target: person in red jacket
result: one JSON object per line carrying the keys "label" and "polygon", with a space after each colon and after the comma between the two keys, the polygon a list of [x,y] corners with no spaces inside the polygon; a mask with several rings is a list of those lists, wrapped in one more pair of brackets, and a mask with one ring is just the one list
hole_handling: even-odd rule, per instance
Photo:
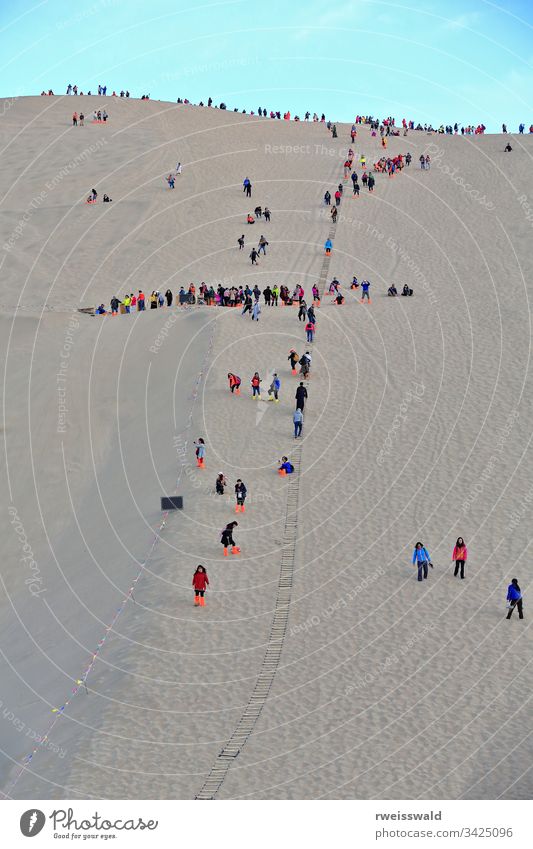
{"label": "person in red jacket", "polygon": [[262,380],[259,376],[258,372],[255,372],[253,377],[251,381],[252,391],[252,397],[261,400],[261,384]]}
{"label": "person in red jacket", "polygon": [[461,579],[464,579],[464,568],[468,555],[467,547],[464,542],[463,538],[459,537],[456,542],[452,555],[452,560],[455,561],[455,565],[454,576],[457,576],[460,570],[460,575]]}
{"label": "person in red jacket", "polygon": [[194,602],[195,606],[205,606],[205,592],[209,584],[209,581],[205,567],[200,564],[193,575],[192,584],[195,594],[195,598]]}
{"label": "person in red jacket", "polygon": [[240,395],[240,391],[241,381],[240,377],[232,373],[228,373],[227,377],[229,382],[229,387],[232,394]]}

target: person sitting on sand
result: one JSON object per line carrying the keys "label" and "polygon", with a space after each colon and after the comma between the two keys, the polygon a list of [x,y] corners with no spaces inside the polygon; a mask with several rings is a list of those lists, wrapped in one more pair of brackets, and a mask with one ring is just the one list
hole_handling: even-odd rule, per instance
{"label": "person sitting on sand", "polygon": [[104,194],[103,198],[103,202],[106,203],[112,202],[112,199],[106,194]]}
{"label": "person sitting on sand", "polygon": [[393,284],[389,287],[387,295],[394,297],[398,295],[397,290],[394,284]]}
{"label": "person sitting on sand", "polygon": [[508,142],[505,148],[504,147],[504,152],[508,152],[512,151],[512,148],[510,144]]}
{"label": "person sitting on sand", "polygon": [[285,475],[293,474],[294,470],[294,466],[289,462],[287,457],[284,455],[281,459],[281,464],[278,470],[278,473],[282,473]]}
{"label": "person sitting on sand", "polygon": [[103,303],[95,310],[95,314],[103,315],[107,314]]}
{"label": "person sitting on sand", "polygon": [[249,214],[248,213],[247,219],[247,223],[249,224],[253,224],[255,223],[255,219],[253,215]]}
{"label": "person sitting on sand", "polygon": [[413,290],[409,288],[408,284],[404,284],[402,292],[402,296],[412,296],[413,294]]}

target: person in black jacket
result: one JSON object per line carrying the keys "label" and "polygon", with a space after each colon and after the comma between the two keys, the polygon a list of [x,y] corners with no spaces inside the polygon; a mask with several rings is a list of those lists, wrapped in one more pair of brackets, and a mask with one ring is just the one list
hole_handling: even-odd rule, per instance
{"label": "person in black jacket", "polygon": [[234,521],[230,522],[222,532],[221,537],[221,543],[224,547],[223,550],[224,556],[228,556],[228,547],[231,546],[231,553],[236,554],[240,553],[240,548],[236,544],[233,537],[233,529],[238,526],[238,522]]}
{"label": "person in black jacket", "polygon": [[123,302],[118,300],[116,296],[112,298],[110,302],[112,315],[113,315],[117,314],[119,305]]}
{"label": "person in black jacket", "polygon": [[310,369],[311,361],[311,356],[307,350],[302,356],[299,361],[299,365],[301,366],[301,374],[306,378],[308,377]]}
{"label": "person in black jacket", "polygon": [[240,478],[238,479],[235,485],[236,507],[235,512],[245,512],[245,501],[247,494],[247,489],[245,485]]}
{"label": "person in black jacket", "polygon": [[296,408],[299,409],[304,410],[305,400],[308,396],[307,390],[302,381],[297,388],[295,396],[296,400]]}

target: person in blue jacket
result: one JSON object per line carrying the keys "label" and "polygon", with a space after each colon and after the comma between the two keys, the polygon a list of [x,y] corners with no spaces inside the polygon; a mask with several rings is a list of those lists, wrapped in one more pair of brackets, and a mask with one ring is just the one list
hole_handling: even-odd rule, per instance
{"label": "person in blue jacket", "polygon": [[279,404],[279,392],[281,385],[280,379],[276,373],[274,373],[272,381],[268,390],[268,400],[272,402],[272,400]]}
{"label": "person in blue jacket", "polygon": [[433,569],[429,553],[421,541],[416,543],[413,553],[412,563],[417,564],[418,570],[418,581],[421,581],[428,578],[428,564]]}
{"label": "person in blue jacket", "polygon": [[283,456],[281,459],[281,464],[277,472],[283,472],[287,475],[294,473],[294,466],[289,462],[287,457]]}
{"label": "person in blue jacket", "polygon": [[509,610],[506,618],[510,619],[515,608],[515,606],[518,610],[519,619],[523,619],[523,607],[522,594],[516,578],[513,578],[511,583],[508,588],[507,596],[507,600],[509,603]]}
{"label": "person in blue jacket", "polygon": [[331,240],[328,238],[326,241],[324,246],[326,255],[329,256],[331,253],[333,245],[332,244]]}

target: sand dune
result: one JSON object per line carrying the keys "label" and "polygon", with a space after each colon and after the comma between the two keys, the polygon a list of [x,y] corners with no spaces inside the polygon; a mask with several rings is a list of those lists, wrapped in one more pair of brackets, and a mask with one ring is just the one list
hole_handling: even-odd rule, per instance
{"label": "sand dune", "polygon": [[[12,798],[193,798],[249,702],[264,657],[276,602],[286,510],[286,482],[274,473],[280,455],[291,452],[295,381],[286,362],[289,348],[306,349],[296,309],[264,307],[258,325],[233,310],[200,307],[107,318],[86,317],[77,310],[138,289],[177,289],[192,282],[304,285],[307,294],[320,273],[330,218],[321,197],[338,184],[350,138],[346,125],[333,141],[323,125],[280,122],[166,103],[106,99],[110,124],[70,128],[73,98],[20,98],[5,114],[0,128],[1,326],[3,380],[3,560],[0,608],[0,790]],[[328,275],[343,282],[347,303],[337,308],[325,297],[320,309],[305,419],[292,599],[280,664],[263,711],[221,786],[219,798],[530,798],[531,760],[529,565],[531,396],[529,283],[531,272],[531,137],[515,137],[512,154],[504,154],[502,136],[459,138],[412,133],[389,141],[389,153],[412,152],[413,164],[392,179],[377,174],[375,192],[353,199],[345,187]],[[250,496],[237,530],[241,556],[223,559],[218,532],[234,516],[232,499],[213,495],[217,472],[246,481]],[[280,404],[251,402],[248,384],[253,371],[282,376]],[[505,590],[516,574],[524,591],[526,620],[505,622]],[[211,583],[205,610],[195,610],[190,583],[196,564],[205,563]],[[425,541],[436,567],[420,586],[410,560],[415,540]],[[454,579],[450,553],[459,534],[470,547],[466,581]],[[177,488],[186,505],[160,528],[159,497]],[[372,162],[381,155],[378,140],[362,127],[354,149]],[[372,280],[372,305],[363,305],[347,287],[354,274]],[[273,221],[246,227],[246,213],[258,203],[270,206]],[[207,470],[195,470],[192,441],[201,434],[207,440]],[[248,250],[263,231],[269,242],[268,255],[252,268]],[[414,287],[414,298],[386,298],[391,281]],[[112,205],[85,205],[91,187],[114,198]],[[228,370],[244,378],[240,399],[227,392]],[[185,165],[172,193],[163,179],[179,160]],[[418,155],[429,149],[434,164],[429,172],[416,167]],[[245,175],[253,181],[252,204],[241,192]],[[87,693],[76,685],[91,663]],[[82,98],[86,116],[102,101]],[[243,232],[249,248],[239,254],[235,241]],[[71,700],[60,717],[51,711]]]}

